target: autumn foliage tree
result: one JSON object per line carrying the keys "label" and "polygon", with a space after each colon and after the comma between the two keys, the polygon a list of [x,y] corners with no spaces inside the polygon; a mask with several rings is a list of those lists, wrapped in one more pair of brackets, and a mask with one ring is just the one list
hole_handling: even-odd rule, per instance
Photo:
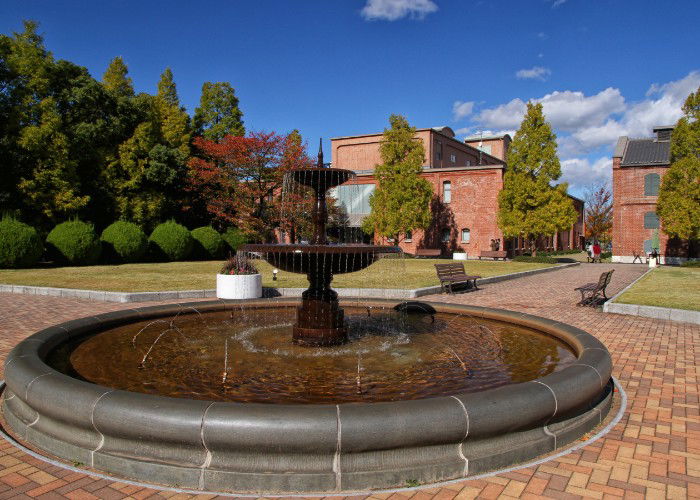
{"label": "autumn foliage tree", "polygon": [[271,132],[251,132],[245,137],[227,136],[217,142],[198,137],[193,142],[200,155],[190,159],[189,189],[198,192],[205,202],[207,210],[220,226],[233,225],[239,228],[254,241],[271,241],[274,229],[280,227],[280,209],[281,193],[285,172],[308,164],[308,159],[302,147],[292,138]]}
{"label": "autumn foliage tree", "polygon": [[612,194],[607,184],[600,184],[589,187],[585,197],[585,216],[586,238],[591,239],[606,244],[611,240],[613,217]]}

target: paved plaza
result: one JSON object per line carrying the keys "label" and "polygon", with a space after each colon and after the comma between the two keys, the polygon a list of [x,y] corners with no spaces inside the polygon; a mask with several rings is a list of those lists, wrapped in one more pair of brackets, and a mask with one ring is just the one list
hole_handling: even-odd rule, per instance
{"label": "paved plaza", "polygon": [[[605,437],[579,450],[537,466],[478,480],[467,480],[442,487],[373,496],[379,498],[509,498],[700,498],[700,411],[698,401],[698,350],[700,346],[700,326],[645,318],[608,314],[592,308],[575,306],[581,295],[573,289],[583,283],[596,281],[602,271],[615,270],[609,292],[616,293],[642,274],[646,268],[640,265],[584,264],[575,267],[484,286],[478,291],[451,296],[429,296],[422,299],[502,308],[555,319],[583,329],[600,339],[610,350],[613,360],[613,372],[630,398],[623,418]],[[152,496],[185,498],[190,496],[134,486],[117,481],[100,479],[47,464],[3,442],[0,446],[0,498],[147,498]],[[125,308],[129,305],[40,296],[0,294],[0,354],[3,359],[15,344],[32,333],[49,325],[83,316]]]}

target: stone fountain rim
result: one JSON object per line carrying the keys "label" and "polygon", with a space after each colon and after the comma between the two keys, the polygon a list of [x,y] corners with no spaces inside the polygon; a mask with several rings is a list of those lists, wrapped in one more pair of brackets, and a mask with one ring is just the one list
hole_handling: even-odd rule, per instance
{"label": "stone fountain rim", "polygon": [[[229,489],[232,483],[237,491],[330,491],[395,486],[414,478],[424,482],[459,477],[533,457],[578,437],[601,421],[613,397],[607,388],[613,366],[606,346],[582,330],[560,322],[516,312],[473,306],[429,303],[440,312],[466,313],[477,318],[498,319],[534,328],[565,341],[577,354],[577,361],[562,370],[532,381],[504,386],[475,393],[394,402],[292,405],[200,401],[115,390],[68,377],[43,363],[50,350],[73,337],[139,320],[169,316],[194,306],[203,313],[247,304],[252,307],[293,307],[298,299],[253,300],[245,301],[206,301],[128,309],[69,321],[38,332],[18,344],[5,359],[5,374],[8,388],[3,404],[5,418],[18,435],[48,452],[107,471],[164,483],[175,483],[201,489]],[[368,299],[365,304],[388,307],[407,301]]]}

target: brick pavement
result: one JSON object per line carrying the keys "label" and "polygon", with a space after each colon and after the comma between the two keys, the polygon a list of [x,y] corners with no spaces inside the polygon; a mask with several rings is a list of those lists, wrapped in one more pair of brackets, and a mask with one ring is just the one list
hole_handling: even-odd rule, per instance
{"label": "brick pavement", "polygon": [[[629,400],[623,419],[603,438],[579,450],[540,465],[479,480],[466,480],[438,488],[372,495],[381,499],[474,498],[700,498],[700,413],[698,401],[698,350],[700,346],[700,326],[604,313],[595,309],[575,307],[579,294],[572,289],[583,282],[595,281],[603,270],[616,269],[609,291],[617,292],[645,271],[641,265],[583,264],[577,267],[484,286],[480,291],[451,296],[432,296],[423,299],[498,307],[556,319],[581,328],[601,339],[612,353],[614,373],[626,390]],[[2,442],[0,446],[0,498],[105,498],[187,498],[191,496],[133,486],[117,481],[99,479],[46,464]],[[119,309],[130,306],[50,297],[0,294],[0,357],[4,357],[19,340],[48,325],[76,317]]]}

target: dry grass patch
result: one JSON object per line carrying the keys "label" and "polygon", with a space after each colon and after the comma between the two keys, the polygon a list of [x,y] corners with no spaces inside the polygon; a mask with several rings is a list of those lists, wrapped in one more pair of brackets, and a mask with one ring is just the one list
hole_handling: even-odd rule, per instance
{"label": "dry grass patch", "polygon": [[[0,270],[0,283],[5,284],[129,292],[208,289],[215,288],[216,274],[222,265],[222,261],[197,261],[193,262],[152,263],[97,266]],[[416,288],[437,285],[434,263],[452,262],[448,260],[399,258],[381,259],[370,267],[360,272],[338,275],[333,279],[333,286],[339,288]],[[486,277],[548,267],[548,264],[493,261],[465,261],[466,273]],[[280,271],[277,281],[272,282],[272,266],[263,261],[255,261],[263,277],[264,286],[307,288],[308,284],[305,276]]]}
{"label": "dry grass patch", "polygon": [[689,268],[664,266],[656,269],[644,276],[627,291],[615,300],[618,303],[633,304],[691,310],[700,310],[700,268]]}

